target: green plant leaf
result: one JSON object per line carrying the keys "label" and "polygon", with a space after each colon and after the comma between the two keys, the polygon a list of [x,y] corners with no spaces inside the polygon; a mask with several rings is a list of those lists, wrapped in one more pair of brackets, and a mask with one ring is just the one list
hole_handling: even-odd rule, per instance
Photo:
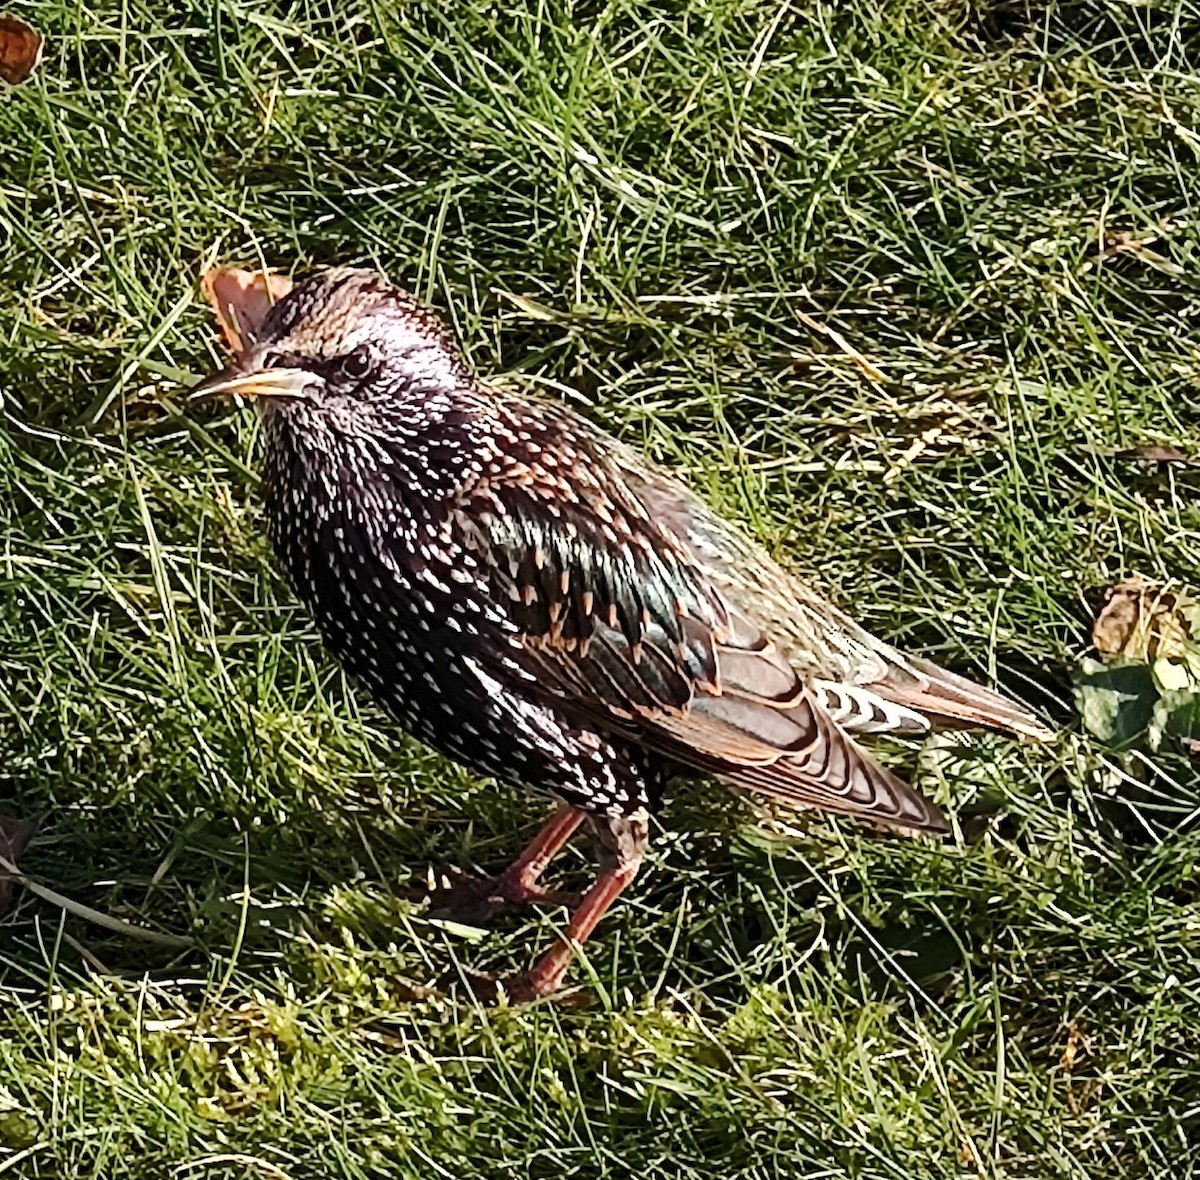
{"label": "green plant leaf", "polygon": [[1084,659],[1076,676],[1074,690],[1078,709],[1085,726],[1095,737],[1113,746],[1124,746],[1146,731],[1153,717],[1159,695],[1150,666],[1145,664],[1119,664],[1105,665],[1096,660]]}

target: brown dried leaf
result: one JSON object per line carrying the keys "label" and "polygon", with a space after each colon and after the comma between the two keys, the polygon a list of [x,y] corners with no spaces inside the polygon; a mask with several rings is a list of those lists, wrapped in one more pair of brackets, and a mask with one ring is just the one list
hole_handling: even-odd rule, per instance
{"label": "brown dried leaf", "polygon": [[[34,829],[34,824],[8,815],[0,815],[0,856],[15,866],[18,862]],[[0,869],[0,910],[4,910],[11,900],[13,889],[13,880]]]}
{"label": "brown dried leaf", "polygon": [[1159,252],[1151,249],[1151,244],[1162,240],[1158,234],[1139,235],[1133,231],[1105,231],[1102,247],[1098,255],[1101,262],[1119,257],[1131,257],[1161,273],[1177,277],[1186,273],[1184,268]]}
{"label": "brown dried leaf", "polygon": [[1116,458],[1156,464],[1188,466],[1197,465],[1198,461],[1189,457],[1174,447],[1161,444],[1148,444],[1116,452]]}
{"label": "brown dried leaf", "polygon": [[1195,605],[1184,595],[1134,576],[1111,587],[1105,594],[1093,628],[1092,639],[1095,648],[1103,660],[1121,659],[1142,662],[1181,656],[1192,639]]}
{"label": "brown dried leaf", "polygon": [[40,34],[26,22],[7,15],[0,15],[0,80],[11,86],[18,85],[29,77],[38,64],[43,44]]}
{"label": "brown dried leaf", "polygon": [[1060,1059],[1060,1064],[1064,1073],[1070,1074],[1080,1056],[1088,1053],[1088,1038],[1082,1032],[1077,1024],[1073,1023],[1069,1027],[1065,1044]]}
{"label": "brown dried leaf", "polygon": [[240,353],[250,345],[271,307],[290,291],[293,284],[288,277],[278,274],[233,267],[218,267],[207,271],[202,278],[202,290],[213,312],[225,342],[232,352]]}

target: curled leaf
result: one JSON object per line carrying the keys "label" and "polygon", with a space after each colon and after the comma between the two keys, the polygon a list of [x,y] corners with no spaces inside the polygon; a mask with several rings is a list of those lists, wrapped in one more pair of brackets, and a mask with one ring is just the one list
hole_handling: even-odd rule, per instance
{"label": "curled leaf", "polygon": [[39,33],[30,25],[24,21],[8,15],[0,15],[0,80],[11,86],[15,86],[26,80],[36,67],[40,58],[43,42]]}
{"label": "curled leaf", "polygon": [[289,292],[293,284],[285,275],[233,267],[219,267],[208,270],[201,279],[202,290],[213,312],[225,342],[232,352],[241,353],[251,344],[271,307]]}

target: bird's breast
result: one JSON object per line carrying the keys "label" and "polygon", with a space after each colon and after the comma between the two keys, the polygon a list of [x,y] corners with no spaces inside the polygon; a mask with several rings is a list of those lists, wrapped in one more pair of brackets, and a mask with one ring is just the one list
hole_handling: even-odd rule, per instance
{"label": "bird's breast", "polygon": [[394,472],[355,470],[352,477],[343,469],[281,462],[278,453],[268,465],[266,508],[269,534],[277,557],[295,593],[307,607],[329,647],[351,674],[361,679],[380,702],[411,729],[421,733],[423,716],[472,706],[478,680],[463,674],[463,664],[484,649],[493,650],[510,642],[513,627],[489,599],[488,572],[453,527],[454,509],[445,497],[424,495]]}

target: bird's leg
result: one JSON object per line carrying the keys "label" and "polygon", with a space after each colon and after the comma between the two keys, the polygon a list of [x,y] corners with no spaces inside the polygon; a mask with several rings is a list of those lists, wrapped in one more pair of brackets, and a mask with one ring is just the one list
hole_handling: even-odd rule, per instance
{"label": "bird's leg", "polygon": [[488,896],[501,898],[505,903],[518,903],[530,901],[557,901],[566,896],[557,891],[546,890],[537,884],[553,858],[573,835],[585,817],[585,813],[566,804],[560,806],[512,864],[489,883]]}
{"label": "bird's leg", "polygon": [[514,1000],[524,1001],[552,994],[560,988],[563,978],[580,946],[589,936],[612,904],[636,876],[643,858],[648,836],[647,814],[642,811],[631,816],[615,819],[605,816],[590,816],[589,821],[597,836],[600,847],[600,873],[594,885],[583,898],[562,935],[559,944],[552,948],[527,972],[505,983],[505,989]]}
{"label": "bird's leg", "polygon": [[585,817],[583,812],[565,804],[560,806],[512,864],[495,878],[463,881],[451,887],[435,900],[434,912],[463,920],[484,920],[507,905],[535,902],[574,905],[579,899],[577,894],[544,889],[537,883],[553,858],[569,840]]}

